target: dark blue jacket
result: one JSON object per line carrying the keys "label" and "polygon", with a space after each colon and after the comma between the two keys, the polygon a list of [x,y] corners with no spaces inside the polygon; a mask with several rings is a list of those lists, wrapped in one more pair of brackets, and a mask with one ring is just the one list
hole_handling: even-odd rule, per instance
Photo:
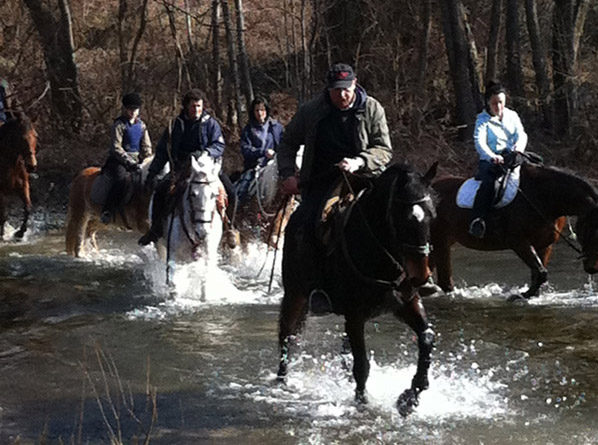
{"label": "dark blue jacket", "polygon": [[269,117],[264,124],[260,124],[252,119],[243,129],[241,135],[241,150],[244,160],[244,170],[252,169],[256,167],[259,159],[264,157],[267,149],[271,149],[276,150],[280,142],[283,130],[282,125],[274,119]]}
{"label": "dark blue jacket", "polygon": [[149,174],[153,175],[158,174],[169,160],[168,148],[170,140],[171,154],[175,164],[175,170],[179,169],[192,153],[199,154],[203,151],[207,151],[210,156],[217,160],[222,156],[225,146],[224,139],[221,128],[218,122],[206,112],[203,112],[199,120],[189,120],[183,111],[182,113],[171,122],[171,130],[167,127],[159,141],[157,146],[155,156],[149,168]]}

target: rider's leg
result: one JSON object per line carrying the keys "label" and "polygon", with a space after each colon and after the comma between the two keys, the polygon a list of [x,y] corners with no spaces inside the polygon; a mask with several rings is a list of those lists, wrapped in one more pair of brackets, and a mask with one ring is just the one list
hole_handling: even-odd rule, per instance
{"label": "rider's leg", "polygon": [[112,186],[109,192],[101,214],[101,219],[102,223],[106,224],[113,220],[115,211],[119,206],[122,199],[126,182],[127,172],[125,166],[115,161],[113,162],[107,162],[108,169],[107,170],[111,176],[112,180]]}
{"label": "rider's leg", "polygon": [[476,178],[482,181],[475,198],[472,213],[472,217],[469,230],[470,234],[478,238],[484,237],[486,227],[485,218],[491,208],[494,195],[494,184],[497,177],[497,173],[493,164],[487,161],[480,161]]}
{"label": "rider's leg", "polygon": [[152,203],[151,226],[148,232],[141,237],[137,242],[141,245],[147,245],[151,242],[155,242],[163,235],[163,224],[164,214],[167,206],[168,196],[170,188],[170,178],[166,178],[159,183],[154,192]]}

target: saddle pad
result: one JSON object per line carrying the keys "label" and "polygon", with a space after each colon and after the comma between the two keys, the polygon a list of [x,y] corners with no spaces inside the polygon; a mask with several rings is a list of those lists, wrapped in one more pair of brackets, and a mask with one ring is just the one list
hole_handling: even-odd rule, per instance
{"label": "saddle pad", "polygon": [[109,192],[112,186],[112,181],[108,174],[99,174],[95,179],[92,184],[90,195],[91,202],[99,206],[103,206],[107,198]]}
{"label": "saddle pad", "polygon": [[[475,197],[480,185],[481,181],[477,180],[474,178],[470,178],[461,185],[458,191],[456,199],[456,206],[463,208],[472,208]],[[518,190],[520,179],[520,166],[511,171],[507,179],[505,190],[500,200],[494,207],[499,208],[506,206],[514,200]],[[502,177],[497,179],[495,186],[495,191],[498,192],[501,184]]]}

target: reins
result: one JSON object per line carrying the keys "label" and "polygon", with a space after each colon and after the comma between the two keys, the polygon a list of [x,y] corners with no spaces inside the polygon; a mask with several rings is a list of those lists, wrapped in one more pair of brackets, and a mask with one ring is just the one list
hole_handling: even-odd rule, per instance
{"label": "reins", "polygon": [[[571,238],[553,225],[552,230],[564,240],[566,244],[579,254],[583,256],[583,251],[579,247],[575,245]],[[549,223],[552,221],[543,214],[541,210],[537,207],[521,188],[518,184],[517,190],[530,206],[545,222]],[[504,173],[506,174],[510,173],[513,169],[513,167],[505,168],[501,167]],[[524,153],[520,154],[525,157],[529,160],[529,156]]]}
{"label": "reins", "polygon": [[[340,238],[343,255],[352,272],[356,275],[359,280],[370,285],[380,287],[387,288],[400,291],[406,281],[407,283],[405,270],[401,263],[382,244],[373,231],[359,202],[366,192],[372,191],[369,189],[363,189],[356,195],[347,177],[346,172],[342,171],[343,178],[350,192],[355,198],[353,202],[346,212],[342,224],[342,228]],[[359,213],[369,235],[373,239],[376,246],[390,261],[397,273],[397,278],[392,281],[371,277],[366,275],[359,270],[351,258],[345,234],[345,228],[354,207],[357,207]],[[397,180],[396,176],[391,183],[391,191],[387,205],[387,213],[394,199],[394,191]],[[422,246],[414,246],[401,243],[401,247],[417,248]],[[393,238],[398,242],[394,226],[391,230]],[[391,224],[392,218],[387,218],[387,224]],[[416,202],[425,200],[425,199]]]}

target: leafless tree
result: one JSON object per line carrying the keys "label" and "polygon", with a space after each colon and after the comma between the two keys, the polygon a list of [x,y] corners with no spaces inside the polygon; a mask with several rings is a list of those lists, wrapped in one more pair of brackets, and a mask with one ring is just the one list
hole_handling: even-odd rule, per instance
{"label": "leafless tree", "polygon": [[241,71],[243,76],[243,90],[245,95],[247,110],[249,110],[251,101],[252,103],[254,96],[252,83],[249,66],[249,59],[247,53],[244,34],[245,30],[243,4],[242,0],[235,0],[236,17],[237,27],[237,42],[241,67]]}
{"label": "leafless tree", "polygon": [[[136,64],[137,52],[147,24],[147,12],[148,0],[142,0],[142,4],[135,8],[131,8],[131,3],[127,0],[119,0],[118,23],[118,32],[121,80],[121,92],[124,94],[134,89],[138,89],[136,78]],[[134,22],[139,21],[138,29],[133,33]],[[130,41],[130,35],[134,34],[133,42]]]}
{"label": "leafless tree", "polygon": [[507,0],[506,15],[506,36],[507,58],[506,62],[507,70],[507,81],[514,104],[518,107],[524,104],[525,100],[525,93],[523,85],[523,73],[521,63],[521,45],[519,25],[519,0]]}
{"label": "leafless tree", "polygon": [[[82,109],[77,67],[74,57],[74,45],[71,16],[68,0],[58,0],[57,4],[53,2],[43,2],[39,0],[24,0],[35,26],[44,55],[47,76],[50,83],[52,108],[60,123],[64,126],[66,131],[78,132],[81,124],[81,115]],[[54,3],[53,7],[47,3]]]}

